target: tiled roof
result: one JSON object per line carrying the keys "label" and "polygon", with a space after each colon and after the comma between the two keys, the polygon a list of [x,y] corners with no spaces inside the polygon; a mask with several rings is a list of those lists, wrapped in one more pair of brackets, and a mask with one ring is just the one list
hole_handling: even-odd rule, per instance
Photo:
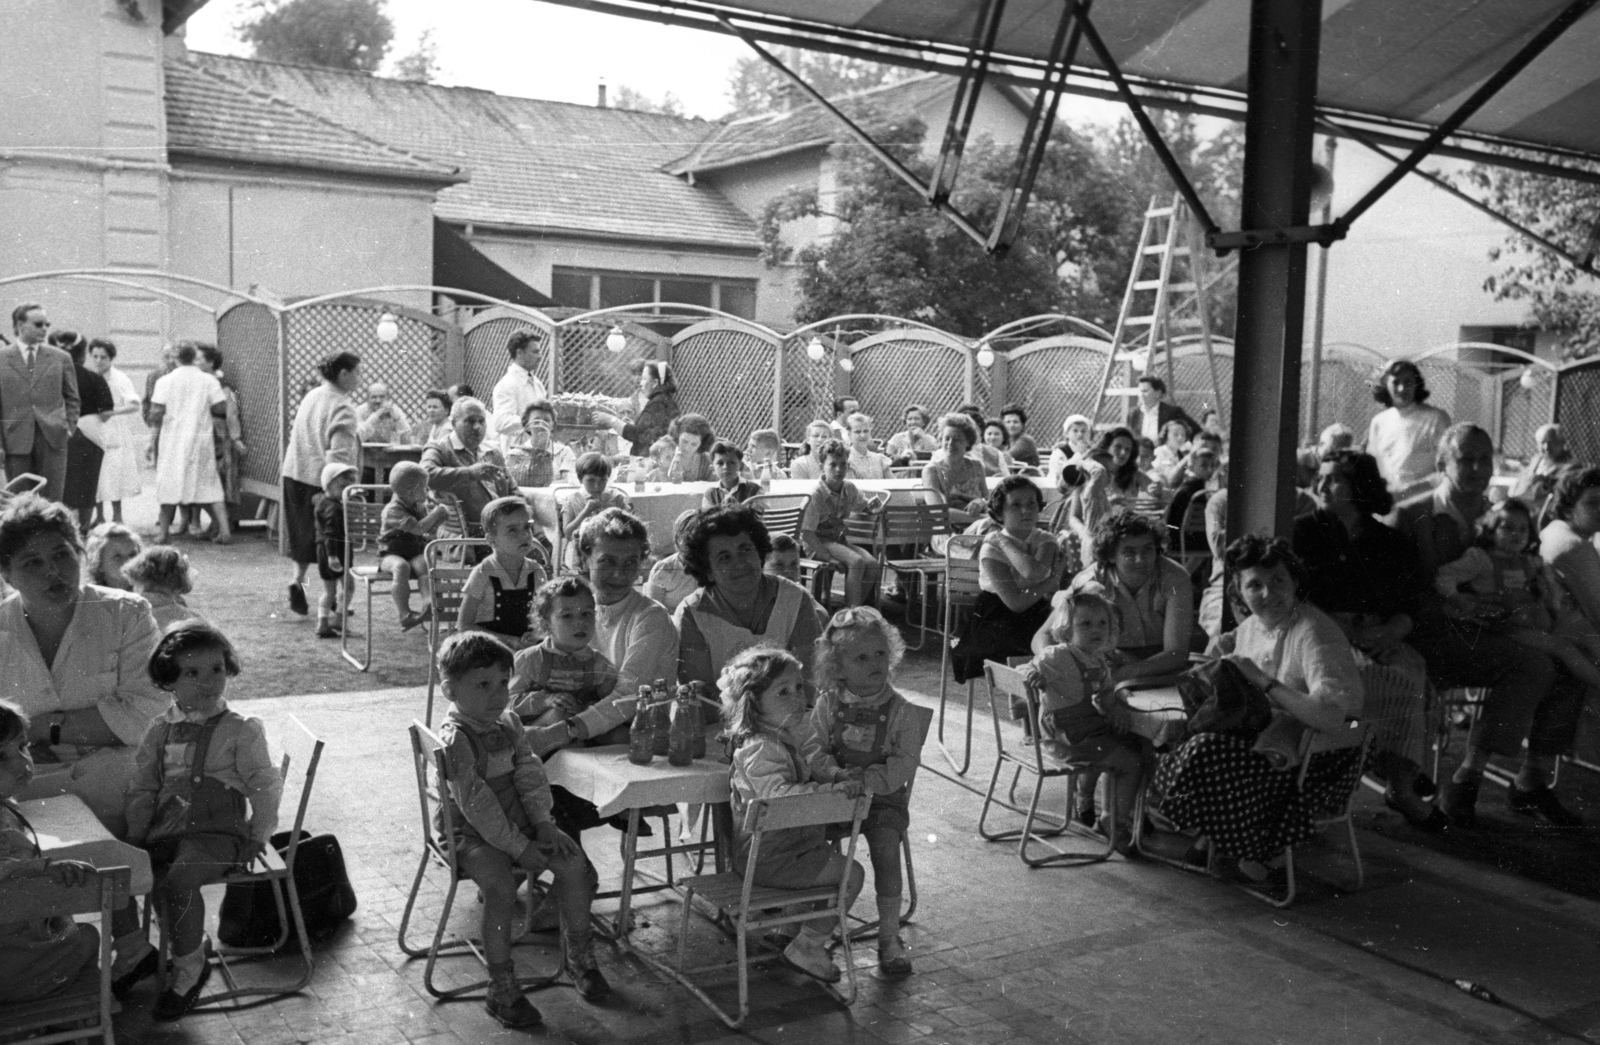
{"label": "tiled roof", "polygon": [[414,156],[263,93],[255,91],[192,64],[174,58],[165,64],[168,153],[244,162],[340,171],[448,185],[466,179],[458,168]]}
{"label": "tiled roof", "polygon": [[346,126],[357,127],[390,145],[470,169],[471,182],[446,189],[437,196],[434,215],[448,222],[514,226],[634,239],[695,243],[752,251],[760,246],[755,223],[712,187],[692,185],[662,169],[706,138],[714,126],[706,121],[499,95],[477,89],[445,87],[193,52],[189,60],[208,70]]}
{"label": "tiled roof", "polygon": [[[841,131],[834,117],[813,100],[787,110],[731,120],[715,128],[694,150],[667,167],[674,174],[708,171],[811,148],[824,148],[839,139]],[[841,109],[856,119],[864,109],[897,114],[908,113],[952,90],[954,78],[931,73],[831,99]]]}

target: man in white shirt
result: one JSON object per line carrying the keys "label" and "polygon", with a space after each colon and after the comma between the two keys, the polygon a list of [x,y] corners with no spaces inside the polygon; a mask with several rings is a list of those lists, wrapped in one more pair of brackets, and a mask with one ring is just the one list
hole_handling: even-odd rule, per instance
{"label": "man in white shirt", "polygon": [[510,361],[504,376],[498,381],[492,393],[493,433],[503,447],[509,446],[522,432],[522,413],[532,403],[548,398],[545,386],[532,371],[537,365],[539,350],[539,333],[531,329],[523,329],[513,333],[508,340],[507,349]]}

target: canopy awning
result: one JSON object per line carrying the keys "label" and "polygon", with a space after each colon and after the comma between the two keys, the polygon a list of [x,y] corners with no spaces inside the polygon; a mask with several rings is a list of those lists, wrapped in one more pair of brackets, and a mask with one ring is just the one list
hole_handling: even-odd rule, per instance
{"label": "canopy awning", "polygon": [[553,300],[528,285],[480,251],[449,225],[435,218],[434,223],[433,254],[433,281],[437,286],[455,287],[523,306],[542,309],[554,305]]}

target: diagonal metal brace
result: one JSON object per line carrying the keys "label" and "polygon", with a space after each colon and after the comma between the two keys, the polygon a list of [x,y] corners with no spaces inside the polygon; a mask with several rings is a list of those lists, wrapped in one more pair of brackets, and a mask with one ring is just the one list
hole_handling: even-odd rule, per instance
{"label": "diagonal metal brace", "polygon": [[982,89],[987,77],[990,62],[1007,0],[983,0],[974,28],[973,39],[958,80],[949,118],[931,184],[930,201],[936,205],[946,202],[954,189],[965,147]]}

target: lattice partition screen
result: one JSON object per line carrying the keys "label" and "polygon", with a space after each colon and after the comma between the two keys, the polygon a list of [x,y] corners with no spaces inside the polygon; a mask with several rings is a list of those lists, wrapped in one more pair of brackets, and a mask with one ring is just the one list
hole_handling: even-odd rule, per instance
{"label": "lattice partition screen", "polygon": [[[1356,434],[1357,443],[1364,443],[1370,421],[1383,408],[1371,397],[1375,366],[1367,361],[1324,356],[1322,364],[1316,431],[1312,433],[1313,439],[1323,429],[1337,421],[1346,424]],[[1305,429],[1309,416],[1310,388],[1308,364],[1303,363],[1301,374],[1301,431]]]}
{"label": "lattice partition screen", "polygon": [[475,316],[464,329],[464,361],[463,378],[486,403],[490,401],[493,388],[504,374],[509,360],[507,342],[513,333],[525,329],[538,333],[539,354],[534,374],[548,386],[549,332],[525,317],[496,307]]}
{"label": "lattice partition screen", "polygon": [[1495,395],[1498,390],[1493,387],[1496,378],[1479,370],[1464,366],[1458,360],[1441,355],[1419,361],[1418,365],[1430,394],[1428,404],[1444,409],[1455,423],[1470,422],[1492,432],[1495,428],[1491,414]]}
{"label": "lattice partition screen", "polygon": [[1532,389],[1523,389],[1517,376],[1507,375],[1502,381],[1501,398],[1501,429],[1496,438],[1497,449],[1502,454],[1514,457],[1527,458],[1537,452],[1535,434],[1538,428],[1552,419],[1556,386],[1554,375],[1541,368],[1534,371],[1536,377]]}
{"label": "lattice partition screen", "polygon": [[[559,351],[555,392],[582,392],[621,398],[631,396],[638,388],[638,377],[630,368],[631,363],[642,359],[668,359],[668,341],[646,328],[626,323],[620,325],[627,339],[623,351],[612,353],[605,344],[612,325],[604,322],[580,322],[558,328]],[[680,397],[683,384],[680,379]]]}
{"label": "lattice partition screen", "polygon": [[[906,404],[921,402],[937,417],[967,401],[965,374],[971,358],[959,349],[909,330],[871,338],[853,354],[852,391],[866,413],[877,421],[875,429],[885,436],[897,429]],[[974,389],[979,407],[987,409],[987,381]]]}
{"label": "lattice partition screen", "polygon": [[[1214,407],[1220,412],[1225,431],[1231,417],[1233,359],[1230,351],[1224,351],[1213,345],[1212,353],[1216,376],[1216,384],[1214,389],[1211,363],[1201,347],[1186,348],[1174,355],[1173,372],[1175,387],[1169,390],[1170,397],[1198,423],[1206,407]],[[1158,372],[1165,378],[1166,369],[1164,362]]]}
{"label": "lattice partition screen", "polygon": [[282,429],[278,314],[268,307],[254,302],[242,302],[225,311],[217,320],[218,346],[224,357],[224,370],[238,390],[243,435],[249,449],[240,465],[243,480],[261,486],[260,494],[279,487]]}
{"label": "lattice partition screen", "polygon": [[679,404],[685,412],[699,412],[707,417],[718,436],[742,447],[751,430],[772,427],[775,397],[779,397],[777,359],[781,346],[753,331],[718,323],[689,327],[672,341],[672,356],[677,372]]}
{"label": "lattice partition screen", "polygon": [[832,375],[836,363],[827,355],[820,361],[812,361],[806,353],[807,338],[789,338],[784,343],[784,378],[780,393],[783,405],[782,437],[789,442],[803,441],[805,427],[812,419],[831,419]]}
{"label": "lattice partition screen", "polygon": [[[1049,338],[1016,350],[1008,360],[1007,399],[1022,405],[1029,417],[1028,429],[1040,446],[1052,446],[1062,439],[1062,425],[1067,417],[1079,413],[1087,415],[1093,411],[1104,367],[1105,351],[1061,338]],[[992,406],[996,412],[1006,404],[996,403]]]}
{"label": "lattice partition screen", "polygon": [[[424,392],[443,383],[447,321],[376,302],[334,301],[285,312],[285,433],[304,394],[322,380],[316,369],[323,358],[335,352],[353,351],[362,357],[362,382],[384,381],[392,397],[414,422],[424,415]],[[398,336],[394,342],[385,345],[375,338],[377,320],[386,310],[397,316]]]}
{"label": "lattice partition screen", "polygon": [[1576,460],[1586,462],[1600,462],[1600,357],[1558,371],[1556,389],[1556,406],[1554,420],[1561,423],[1569,445]]}

